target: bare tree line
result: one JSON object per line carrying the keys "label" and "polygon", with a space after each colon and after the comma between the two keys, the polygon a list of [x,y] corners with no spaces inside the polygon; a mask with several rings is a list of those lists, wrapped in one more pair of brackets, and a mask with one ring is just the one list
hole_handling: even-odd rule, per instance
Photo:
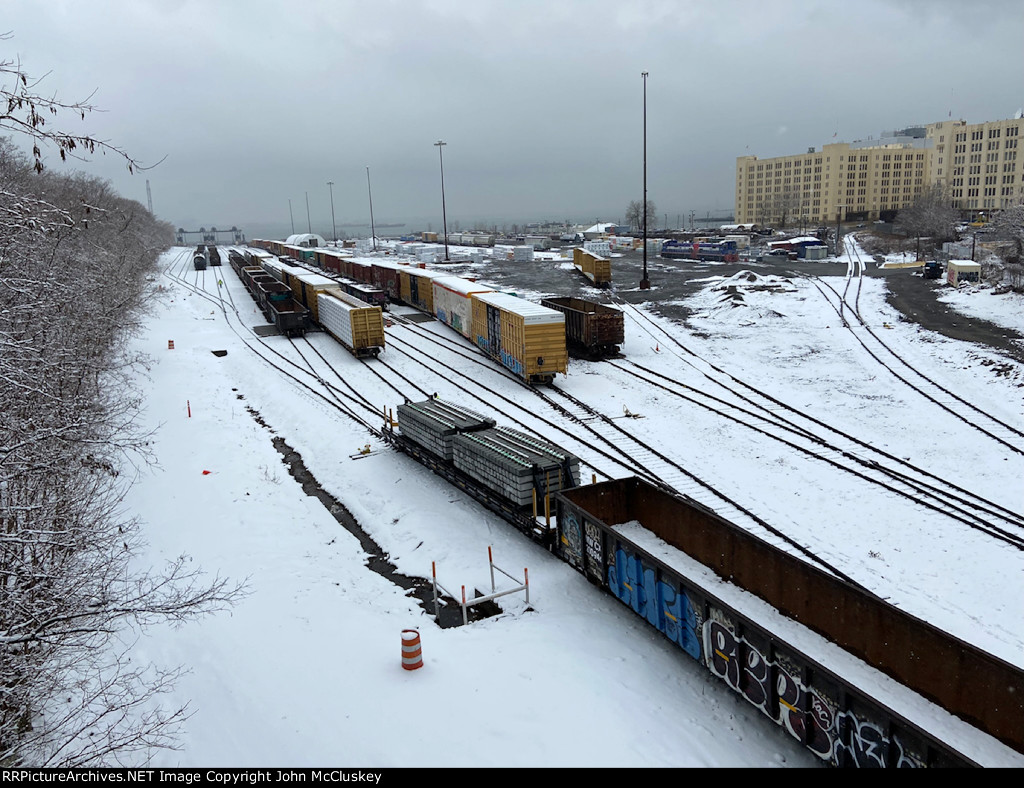
{"label": "bare tree line", "polygon": [[2,61],[0,77],[13,78],[13,84],[0,84],[0,132],[29,135],[33,143],[32,157],[21,154],[10,139],[0,138],[0,767],[140,764],[154,747],[173,746],[176,727],[187,715],[187,708],[164,708],[158,696],[170,688],[177,673],[137,663],[129,652],[142,627],[158,622],[179,622],[230,603],[240,593],[221,579],[204,580],[185,555],[157,569],[138,565],[139,526],[119,510],[131,481],[151,460],[149,437],[136,427],[141,395],[134,378],[147,362],[130,352],[129,340],[139,328],[156,280],[156,260],[174,242],[173,226],[157,220],[141,204],[117,196],[107,182],[79,173],[57,175],[42,166],[42,150],[49,146],[64,156],[100,147],[132,160],[110,145],[44,128],[46,119],[64,109],[85,114],[91,107],[38,98],[17,63]]}

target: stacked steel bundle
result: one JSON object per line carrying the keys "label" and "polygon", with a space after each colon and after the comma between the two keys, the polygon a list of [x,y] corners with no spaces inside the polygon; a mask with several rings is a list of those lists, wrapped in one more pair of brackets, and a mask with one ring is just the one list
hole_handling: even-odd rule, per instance
{"label": "stacked steel bundle", "polygon": [[503,426],[476,432],[456,435],[453,440],[453,460],[455,467],[517,505],[526,506],[532,503],[535,489],[538,501],[547,494],[579,485],[579,459],[552,444]]}
{"label": "stacked steel bundle", "polygon": [[461,432],[468,432],[494,427],[495,421],[469,410],[448,402],[434,398],[423,402],[402,404],[397,407],[399,427],[404,435],[438,456],[450,461],[453,459],[453,442],[456,435]]}

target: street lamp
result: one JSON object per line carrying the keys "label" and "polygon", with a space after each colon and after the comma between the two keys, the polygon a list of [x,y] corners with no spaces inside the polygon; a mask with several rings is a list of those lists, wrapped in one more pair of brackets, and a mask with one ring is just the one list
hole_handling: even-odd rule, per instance
{"label": "street lamp", "polygon": [[305,197],[307,210],[307,214],[308,230],[309,234],[312,234],[310,214],[308,196],[308,191],[305,191]]}
{"label": "street lamp", "polygon": [[335,219],[335,215],[333,199],[333,183],[334,182],[330,181],[326,183],[329,186],[331,203],[332,221],[333,237],[333,241],[336,247],[337,239],[337,235]]}
{"label": "street lamp", "polygon": [[446,216],[443,171],[443,154],[442,149],[447,143],[440,140],[434,144],[439,150],[442,197],[443,225],[445,251],[445,261],[449,261],[448,239],[447,237]]}
{"label": "street lamp", "polygon": [[368,188],[369,204],[371,223],[371,234],[373,241],[373,246],[375,252],[377,250],[372,207],[372,193],[370,183],[369,166],[366,167]]}
{"label": "street lamp", "polygon": [[638,287],[642,290],[650,289],[647,264],[647,171],[646,148],[646,87],[648,72],[644,71],[642,75],[643,81],[643,199],[641,208],[643,219],[642,225],[643,229],[643,275]]}
{"label": "street lamp", "polygon": [[289,210],[291,222],[291,234],[294,235],[295,233],[294,223],[294,219],[292,207],[292,202],[290,197],[288,201],[289,203]]}

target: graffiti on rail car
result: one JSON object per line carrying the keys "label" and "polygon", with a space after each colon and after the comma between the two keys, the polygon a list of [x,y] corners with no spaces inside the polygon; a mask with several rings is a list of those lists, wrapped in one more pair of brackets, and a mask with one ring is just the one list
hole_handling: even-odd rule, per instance
{"label": "graffiti on rail car", "polygon": [[737,635],[735,624],[720,610],[712,608],[709,618],[704,624],[704,642],[707,667],[716,675],[799,741],[806,741],[806,746],[822,759],[831,759],[837,741],[836,704],[829,703],[815,691],[805,686],[799,677],[800,671],[796,664],[787,668],[780,659],[773,660],[747,639]]}
{"label": "graffiti on rail car", "polygon": [[630,556],[618,545],[609,561],[607,573],[608,588],[624,603],[629,606],[696,660],[702,660],[700,632],[700,617],[684,589],[677,585],[658,579],[654,567],[645,564],[640,556]]}
{"label": "graffiti on rail car", "polygon": [[847,711],[840,715],[839,728],[844,734],[836,741],[834,760],[839,766],[854,766],[860,768],[885,768],[889,763],[896,768],[922,768],[927,765],[923,757],[915,754],[896,736],[889,737],[881,726],[869,720],[861,720],[854,713]]}

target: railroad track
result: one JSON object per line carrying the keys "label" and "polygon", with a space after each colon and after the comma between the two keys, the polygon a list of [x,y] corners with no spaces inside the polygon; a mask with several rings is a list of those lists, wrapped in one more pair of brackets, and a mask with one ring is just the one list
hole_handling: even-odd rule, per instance
{"label": "railroad track", "polygon": [[[857,246],[851,244],[849,256],[851,260],[842,294],[818,277],[792,272],[796,276],[809,280],[835,309],[844,328],[848,329],[865,351],[882,367],[898,380],[949,415],[983,434],[1017,454],[1024,455],[1024,430],[994,416],[968,399],[949,389],[915,367],[889,345],[880,336],[861,315],[859,303],[863,265]],[[855,298],[851,304],[849,293],[851,281],[856,281]],[[848,312],[857,329],[846,318]]]}
{"label": "railroad track", "polygon": [[[686,384],[629,360],[609,360],[608,364],[694,406],[714,412],[722,418],[765,436],[803,454],[856,477],[864,482],[906,499],[1001,541],[1018,550],[1024,550],[1024,516],[1001,505],[855,437],[736,378],[702,359],[638,310],[632,309],[652,333],[659,335],[666,344],[682,351],[684,360],[704,379],[723,393],[719,395]],[[849,271],[847,289],[859,276],[860,264],[854,264]]]}

